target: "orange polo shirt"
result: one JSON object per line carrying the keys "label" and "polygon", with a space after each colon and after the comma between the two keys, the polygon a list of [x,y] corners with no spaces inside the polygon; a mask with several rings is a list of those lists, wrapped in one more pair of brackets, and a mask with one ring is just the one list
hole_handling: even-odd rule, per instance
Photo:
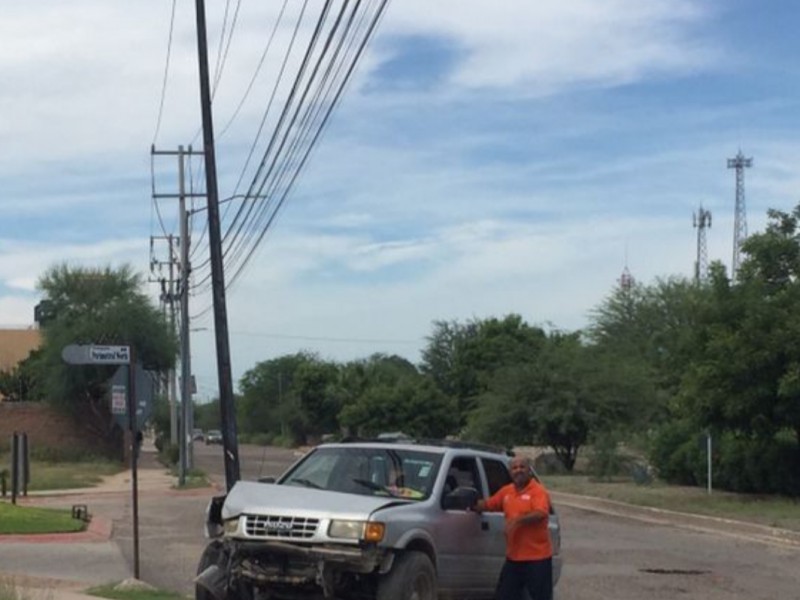
{"label": "orange polo shirt", "polygon": [[[485,509],[491,511],[503,511],[506,521],[527,513],[540,511],[548,516],[550,503],[549,496],[544,487],[532,478],[524,489],[518,491],[513,483],[506,485],[499,490],[485,502]],[[506,555],[508,559],[516,561],[526,561],[547,559],[552,557],[552,547],[548,527],[548,518],[538,522],[520,524],[506,541],[507,548]]]}

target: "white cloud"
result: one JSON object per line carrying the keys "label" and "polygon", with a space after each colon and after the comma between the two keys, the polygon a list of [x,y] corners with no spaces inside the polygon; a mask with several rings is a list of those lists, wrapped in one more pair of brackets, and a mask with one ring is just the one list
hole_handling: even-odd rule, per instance
{"label": "white cloud", "polygon": [[443,37],[450,42],[461,58],[451,77],[451,82],[466,88],[518,87],[535,92],[551,93],[577,84],[592,83],[611,85],[625,83],[661,72],[689,72],[704,68],[719,58],[718,52],[698,35],[693,36],[691,30],[709,16],[697,3],[686,0],[618,0],[599,2],[588,0],[555,1],[499,0],[488,4],[480,0],[433,2],[425,0],[410,0],[392,5],[385,27],[392,33]]}

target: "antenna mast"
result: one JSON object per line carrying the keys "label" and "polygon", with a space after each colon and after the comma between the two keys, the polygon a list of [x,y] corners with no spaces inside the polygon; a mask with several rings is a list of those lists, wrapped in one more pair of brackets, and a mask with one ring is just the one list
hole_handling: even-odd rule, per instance
{"label": "antenna mast", "polygon": [[736,170],[736,188],[735,209],[734,232],[733,255],[731,270],[731,280],[735,282],[740,265],[740,256],[741,246],[747,236],[746,214],[744,184],[744,169],[752,167],[753,162],[753,158],[745,158],[740,150],[735,158],[727,160],[727,167],[732,168]]}
{"label": "antenna mast", "polygon": [[711,228],[711,215],[710,211],[703,209],[702,204],[697,212],[693,214],[693,227],[697,228],[697,252],[695,264],[695,282],[699,284],[707,278],[707,265],[708,259],[707,255],[706,228]]}

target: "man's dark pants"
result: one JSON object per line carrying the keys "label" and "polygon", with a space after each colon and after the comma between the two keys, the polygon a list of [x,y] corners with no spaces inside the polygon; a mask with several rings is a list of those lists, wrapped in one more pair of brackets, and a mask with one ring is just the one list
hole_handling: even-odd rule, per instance
{"label": "man's dark pants", "polygon": [[496,591],[496,600],[523,600],[522,590],[527,588],[531,600],[552,600],[552,558],[534,561],[514,561],[506,559],[499,578]]}

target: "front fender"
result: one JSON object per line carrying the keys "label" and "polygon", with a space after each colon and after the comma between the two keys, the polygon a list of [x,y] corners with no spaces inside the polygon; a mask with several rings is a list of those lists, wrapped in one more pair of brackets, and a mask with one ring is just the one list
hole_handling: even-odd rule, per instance
{"label": "front fender", "polygon": [[206,510],[205,538],[218,538],[222,537],[224,529],[223,528],[222,509],[226,496],[214,496],[209,503]]}

